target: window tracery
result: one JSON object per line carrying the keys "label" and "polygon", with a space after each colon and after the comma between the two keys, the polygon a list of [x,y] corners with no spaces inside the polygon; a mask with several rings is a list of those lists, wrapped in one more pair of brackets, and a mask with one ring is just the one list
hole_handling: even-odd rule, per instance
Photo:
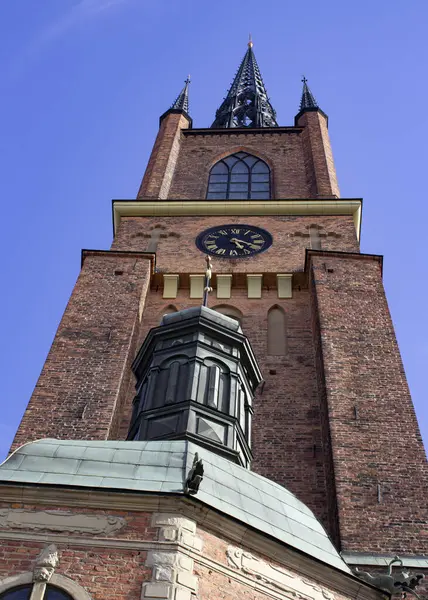
{"label": "window tracery", "polygon": [[210,172],[207,195],[207,199],[268,199],[271,197],[270,182],[270,170],[267,164],[257,157],[242,151],[226,157],[217,162],[212,168]]}

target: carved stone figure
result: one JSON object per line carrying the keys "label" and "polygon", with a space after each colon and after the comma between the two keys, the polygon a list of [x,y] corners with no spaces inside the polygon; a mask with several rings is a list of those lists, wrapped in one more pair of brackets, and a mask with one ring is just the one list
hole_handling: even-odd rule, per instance
{"label": "carved stone figure", "polygon": [[48,582],[51,578],[59,562],[58,550],[55,544],[51,544],[42,550],[37,558],[33,572],[33,582]]}
{"label": "carved stone figure", "polygon": [[185,493],[193,495],[198,492],[199,486],[203,478],[204,470],[202,459],[199,459],[198,454],[199,453],[195,453],[192,469],[190,470],[185,483]]}
{"label": "carved stone figure", "polygon": [[360,571],[357,567],[354,571],[357,576],[368,583],[385,591],[391,594],[401,593],[405,599],[407,592],[419,598],[420,598],[415,589],[421,582],[424,578],[424,574],[412,574],[406,569],[394,574],[392,572],[392,566],[397,563],[401,566],[404,566],[402,561],[397,555],[388,563],[387,573],[376,573],[372,574],[366,571]]}

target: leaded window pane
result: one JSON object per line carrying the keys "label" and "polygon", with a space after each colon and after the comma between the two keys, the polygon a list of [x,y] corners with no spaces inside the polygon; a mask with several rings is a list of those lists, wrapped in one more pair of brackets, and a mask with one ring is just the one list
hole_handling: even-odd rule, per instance
{"label": "leaded window pane", "polygon": [[265,162],[259,161],[254,165],[252,169],[252,173],[269,173],[269,169]]}
{"label": "leaded window pane", "polygon": [[48,586],[47,591],[47,593],[45,593],[44,600],[72,600],[72,597],[68,594],[62,590],[58,588],[52,586]]}
{"label": "leaded window pane", "polygon": [[7,591],[0,595],[0,600],[29,600],[31,593],[32,585],[28,586],[17,588]]}
{"label": "leaded window pane", "polygon": [[269,173],[263,173],[259,174],[255,173],[252,173],[251,176],[251,181],[254,182],[268,182],[269,184]]}
{"label": "leaded window pane", "polygon": [[211,171],[211,175],[216,174],[228,174],[228,167],[224,162],[220,161],[214,165]]}
{"label": "leaded window pane", "polygon": [[229,195],[229,199],[248,199],[248,191],[244,192],[230,192]]}
{"label": "leaded window pane", "polygon": [[224,158],[214,165],[210,173],[207,195],[207,199],[219,200],[222,199],[246,199],[250,198],[259,199],[268,199],[270,196],[270,171],[268,166],[260,159],[242,151]]}
{"label": "leaded window pane", "polygon": [[208,191],[211,192],[226,192],[227,190],[227,181],[226,183],[212,184],[209,185],[209,187]]}
{"label": "leaded window pane", "polygon": [[240,161],[239,160],[232,168],[232,172],[235,173],[249,173],[249,170],[247,166],[244,162]]}
{"label": "leaded window pane", "polygon": [[240,191],[247,192],[248,190],[248,184],[246,183],[231,183],[229,188],[230,192],[235,192]]}
{"label": "leaded window pane", "polygon": [[269,192],[252,192],[251,195],[251,199],[269,199],[270,197],[270,196]]}
{"label": "leaded window pane", "polygon": [[248,174],[242,173],[244,174],[240,174],[232,173],[230,179],[230,183],[247,182],[248,184],[249,178]]}
{"label": "leaded window pane", "polygon": [[221,193],[217,193],[209,192],[207,195],[207,199],[227,199],[227,195],[225,192]]}
{"label": "leaded window pane", "polygon": [[267,183],[256,183],[252,182],[251,186],[251,190],[255,192],[260,191],[269,191],[269,184]]}
{"label": "leaded window pane", "polygon": [[256,162],[260,159],[255,158],[257,157],[251,156],[247,156],[244,160],[245,163],[250,167]]}
{"label": "leaded window pane", "polygon": [[210,183],[223,182],[225,182],[227,185],[228,177],[228,172],[227,172],[223,174],[211,174],[210,179]]}

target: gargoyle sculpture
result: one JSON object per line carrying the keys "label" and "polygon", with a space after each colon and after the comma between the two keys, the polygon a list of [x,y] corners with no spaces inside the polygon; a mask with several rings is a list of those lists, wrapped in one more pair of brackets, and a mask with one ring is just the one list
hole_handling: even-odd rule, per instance
{"label": "gargoyle sculpture", "polygon": [[198,453],[196,453],[193,461],[193,465],[188,474],[185,484],[185,493],[193,495],[197,493],[201,482],[203,478],[204,470],[202,459],[199,460]]}
{"label": "gargoyle sculpture", "polygon": [[402,598],[406,598],[408,592],[419,599],[421,597],[416,593],[415,589],[424,578],[424,574],[412,574],[404,568],[401,572],[392,574],[392,566],[396,563],[403,567],[403,561],[396,555],[388,564],[387,573],[378,573],[372,574],[365,571],[361,571],[357,568],[353,571],[357,576],[368,583],[385,591],[391,594],[402,593]]}

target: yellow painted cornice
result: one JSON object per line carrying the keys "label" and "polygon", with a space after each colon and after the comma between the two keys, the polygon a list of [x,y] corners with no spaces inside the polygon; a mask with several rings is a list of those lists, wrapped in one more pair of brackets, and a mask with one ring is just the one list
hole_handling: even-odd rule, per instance
{"label": "yellow painted cornice", "polygon": [[226,200],[222,201],[200,200],[113,200],[113,217],[114,235],[116,233],[122,217],[158,217],[201,216],[285,216],[352,215],[358,240],[360,237],[362,205],[362,199],[297,199],[275,200]]}

